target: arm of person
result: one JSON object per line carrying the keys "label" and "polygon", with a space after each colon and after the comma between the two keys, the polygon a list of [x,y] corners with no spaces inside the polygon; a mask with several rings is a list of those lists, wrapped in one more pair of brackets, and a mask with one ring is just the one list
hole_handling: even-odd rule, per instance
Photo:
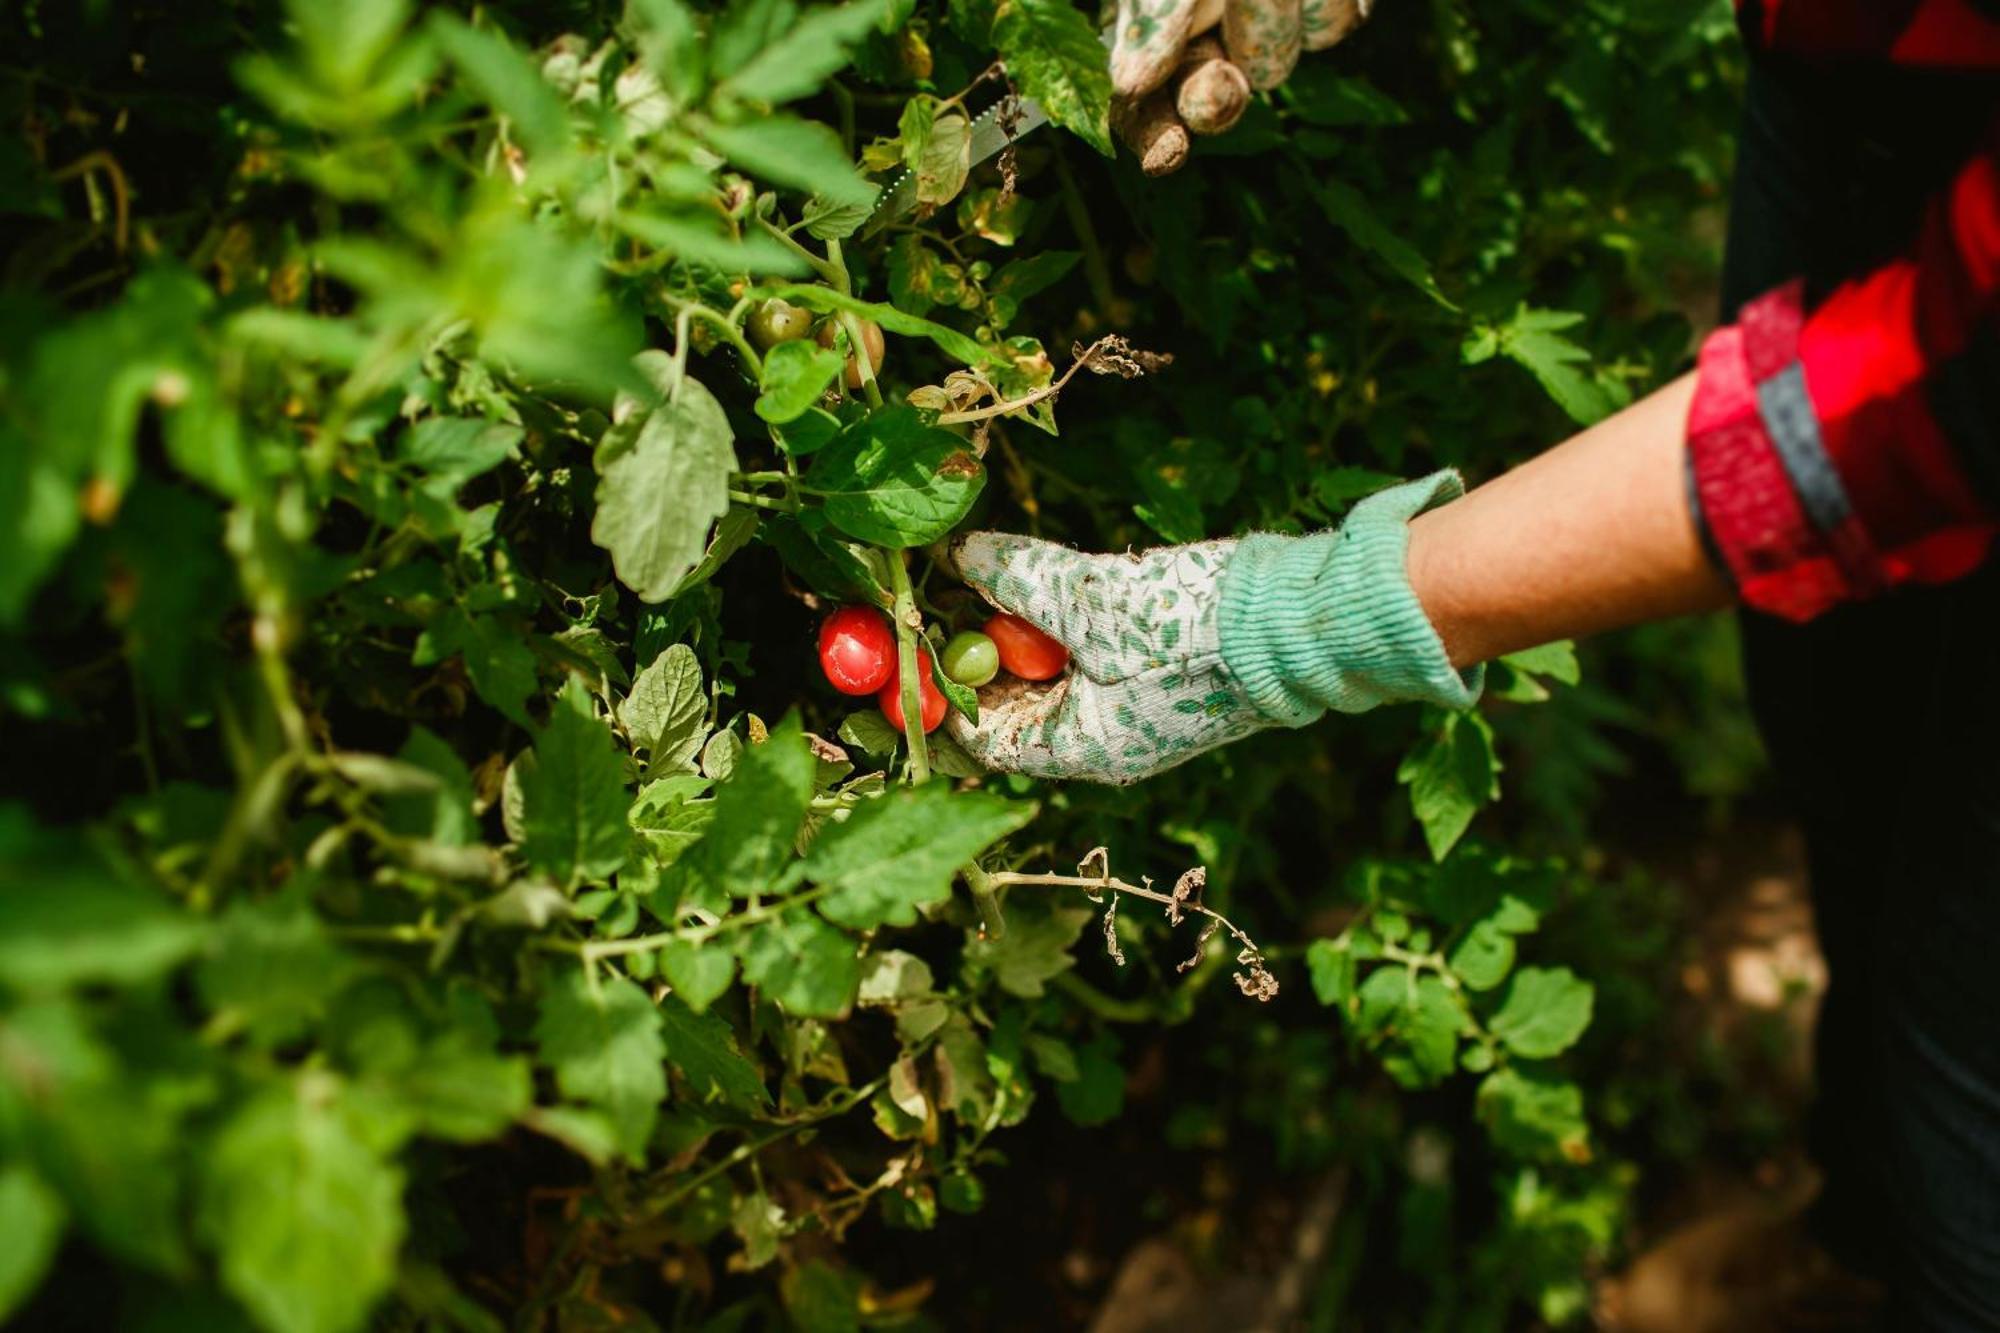
{"label": "arm of person", "polygon": [[1698,370],[1537,459],[1412,522],[1407,572],[1455,665],[1468,665],[1535,644],[1721,605],[1731,599],[1793,622],[1908,584],[1943,583],[1966,575],[1986,560],[2000,510],[2000,119],[1985,144],[1930,203],[1908,250],[1820,296],[1790,282],[1748,303],[1736,323],[1716,330],[1702,343]]}
{"label": "arm of person", "polygon": [[1546,642],[1724,606],[1732,600],[1732,589],[1704,552],[1689,503],[1684,464],[1686,425],[1696,377],[1687,375],[1564,443],[1452,502],[1419,515],[1411,522],[1408,567],[1411,584],[1455,666],[1464,667]]}

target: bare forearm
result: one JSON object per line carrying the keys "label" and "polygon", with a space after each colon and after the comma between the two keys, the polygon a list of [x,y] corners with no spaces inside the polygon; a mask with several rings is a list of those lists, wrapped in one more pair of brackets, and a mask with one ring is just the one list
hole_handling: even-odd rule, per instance
{"label": "bare forearm", "polygon": [[1684,430],[1695,378],[1691,374],[1454,502],[1419,516],[1412,524],[1408,566],[1412,584],[1456,666],[1469,665],[1541,643],[1718,607],[1730,601],[1729,589],[1704,556],[1686,500],[1682,478]]}

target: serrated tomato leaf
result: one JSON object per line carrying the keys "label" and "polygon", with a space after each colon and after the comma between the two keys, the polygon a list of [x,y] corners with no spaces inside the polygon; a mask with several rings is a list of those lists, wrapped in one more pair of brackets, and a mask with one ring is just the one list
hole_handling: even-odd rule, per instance
{"label": "serrated tomato leaf", "polygon": [[945,429],[928,424],[916,409],[899,405],[883,409],[847,428],[835,441],[817,455],[804,483],[808,489],[823,499],[826,517],[844,532],[863,541],[894,548],[920,546],[944,536],[963,518],[984,485],[985,469],[962,438]]}

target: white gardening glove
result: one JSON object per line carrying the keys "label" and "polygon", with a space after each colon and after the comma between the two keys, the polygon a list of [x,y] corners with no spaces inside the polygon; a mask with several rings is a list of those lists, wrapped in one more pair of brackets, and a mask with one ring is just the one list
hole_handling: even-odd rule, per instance
{"label": "white gardening glove", "polygon": [[952,734],[985,767],[1051,778],[1127,784],[1264,728],[1308,724],[1330,709],[1351,714],[1401,699],[1465,708],[1477,697],[1481,673],[1456,671],[1410,587],[1406,570],[1407,522],[1419,511],[1460,493],[1457,474],[1441,472],[1361,500],[1338,530],[1297,537],[1263,534],[1125,554],[1095,555],[1012,533],[973,532],[953,543],[952,558],[962,579],[1000,609],[1020,616],[1059,642],[1070,654],[1068,673],[1048,684],[1013,682],[981,689],[978,725],[952,712]]}
{"label": "white gardening glove", "polygon": [[[1374,0],[1119,0],[1111,61],[1114,93],[1114,123],[1150,175],[1169,173],[1186,160],[1189,134],[1219,134],[1231,128],[1247,107],[1250,91],[1276,88],[1289,75],[1301,51],[1325,49],[1343,39],[1368,17]],[[1201,36],[1220,23],[1221,41]]]}

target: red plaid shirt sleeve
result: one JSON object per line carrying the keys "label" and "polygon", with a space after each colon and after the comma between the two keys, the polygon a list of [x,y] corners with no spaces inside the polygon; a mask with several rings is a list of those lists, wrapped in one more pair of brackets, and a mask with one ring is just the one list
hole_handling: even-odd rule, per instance
{"label": "red plaid shirt sleeve", "polygon": [[1755,49],[1779,50],[1806,58],[1882,60],[1916,66],[1987,69],[2000,65],[2000,7],[1991,0],[1737,0],[1738,22],[1747,43]]}
{"label": "red plaid shirt sleeve", "polygon": [[1979,566],[1996,531],[1994,497],[2000,494],[2000,138],[1990,131],[1986,145],[1929,206],[1915,243],[1905,255],[1844,284],[1809,310],[1795,281],[1746,305],[1737,323],[1712,333],[1701,350],[1687,441],[1690,497],[1709,547],[1748,605],[1791,619],[1806,620],[1836,605],[1902,584],[1946,581]]}

